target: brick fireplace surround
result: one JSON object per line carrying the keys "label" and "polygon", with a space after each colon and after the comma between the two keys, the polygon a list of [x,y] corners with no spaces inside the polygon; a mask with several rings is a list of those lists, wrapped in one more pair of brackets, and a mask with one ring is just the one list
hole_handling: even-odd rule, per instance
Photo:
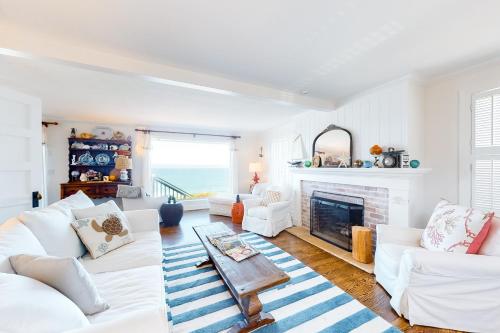
{"label": "brick fireplace surround", "polygon": [[[364,198],[364,225],[375,231],[377,224],[387,224],[389,219],[388,211],[389,207],[389,192],[388,188],[357,185],[310,181],[305,180],[301,182],[301,225],[310,229],[310,198],[314,191],[320,191]],[[375,237],[375,232],[373,232],[373,236]]]}

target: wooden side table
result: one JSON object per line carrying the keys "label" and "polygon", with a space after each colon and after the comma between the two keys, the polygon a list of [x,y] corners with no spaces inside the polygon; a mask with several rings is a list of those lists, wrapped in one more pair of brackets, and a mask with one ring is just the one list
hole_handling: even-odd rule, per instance
{"label": "wooden side table", "polygon": [[359,226],[352,226],[352,244],[353,248],[352,255],[355,260],[364,263],[368,264],[373,261],[372,246],[372,231],[370,228]]}

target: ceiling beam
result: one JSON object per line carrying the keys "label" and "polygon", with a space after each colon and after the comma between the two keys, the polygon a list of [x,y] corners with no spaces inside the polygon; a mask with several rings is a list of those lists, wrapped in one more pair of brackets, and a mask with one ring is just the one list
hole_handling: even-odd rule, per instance
{"label": "ceiling beam", "polygon": [[280,104],[297,106],[306,109],[322,111],[331,111],[334,107],[334,102],[326,100],[307,96],[273,88],[225,78],[156,63],[149,62],[139,59],[118,54],[115,50],[104,50],[77,43],[73,41],[59,39],[36,32],[22,29],[4,22],[0,24],[0,54],[8,56],[25,58],[81,68],[141,79],[155,83],[231,96],[242,96],[252,98],[268,100]]}

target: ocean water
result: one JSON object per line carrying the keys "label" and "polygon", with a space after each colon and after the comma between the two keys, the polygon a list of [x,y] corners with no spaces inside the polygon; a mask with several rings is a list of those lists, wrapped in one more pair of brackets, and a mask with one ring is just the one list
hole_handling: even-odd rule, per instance
{"label": "ocean water", "polygon": [[229,169],[221,168],[152,168],[152,173],[153,177],[160,177],[174,185],[192,194],[208,192],[226,192],[230,191],[230,174]]}

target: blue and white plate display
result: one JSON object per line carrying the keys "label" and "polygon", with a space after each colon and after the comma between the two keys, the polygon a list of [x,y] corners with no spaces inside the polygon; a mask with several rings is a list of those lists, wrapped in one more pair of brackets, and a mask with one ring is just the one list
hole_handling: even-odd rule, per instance
{"label": "blue and white plate display", "polygon": [[86,152],[86,153],[80,156],[79,156],[78,160],[78,164],[81,165],[94,165],[94,159],[90,153],[88,152]]}
{"label": "blue and white plate display", "polygon": [[111,159],[110,159],[109,155],[108,155],[104,153],[101,153],[95,156],[95,161],[97,165],[102,166],[108,165]]}

